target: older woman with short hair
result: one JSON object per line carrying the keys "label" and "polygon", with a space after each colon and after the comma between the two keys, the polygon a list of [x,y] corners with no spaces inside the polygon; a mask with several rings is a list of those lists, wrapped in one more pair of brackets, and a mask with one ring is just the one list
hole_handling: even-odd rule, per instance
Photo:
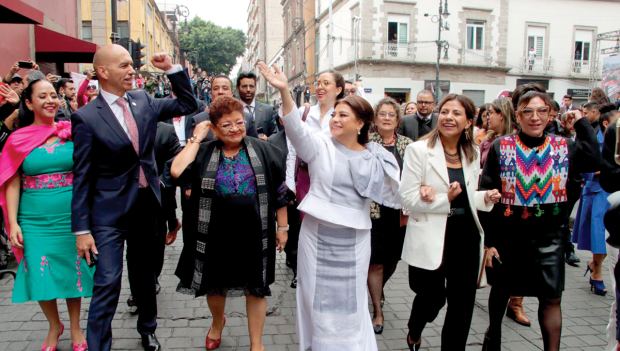
{"label": "older woman with short hair", "polygon": [[[375,334],[382,334],[384,325],[383,306],[384,301],[383,288],[393,274],[400,259],[402,252],[406,226],[406,218],[400,210],[383,206],[373,202],[371,208],[372,227],[371,232],[371,255],[368,276],[368,287],[374,308],[373,319],[373,327]],[[369,141],[378,143],[395,156],[400,168],[402,169],[405,148],[414,141],[396,132],[401,122],[402,117],[398,103],[393,99],[388,97],[380,100],[375,107],[374,125],[369,136]]]}
{"label": "older woman with short hair", "polygon": [[[205,295],[214,320],[206,338],[206,348],[211,351],[219,346],[225,321],[224,312],[227,297],[246,296],[251,351],[265,350],[261,340],[266,314],[266,297],[271,295],[270,285],[274,282],[276,246],[282,251],[287,241],[287,188],[284,183],[283,153],[276,146],[245,135],[245,123],[243,107],[240,101],[232,97],[222,96],[214,100],[210,106],[209,120],[198,124],[193,135],[185,147],[172,163],[170,171],[174,178],[182,176],[191,181],[192,190],[184,220],[193,221],[186,227],[195,229],[184,234],[184,246],[176,273],[181,280],[178,291],[193,294],[197,297]],[[201,143],[211,129],[218,140]]]}
{"label": "older woman with short hair", "polygon": [[501,203],[495,206],[490,216],[489,228],[497,228],[487,233],[486,243],[488,247],[487,266],[492,269],[493,275],[489,281],[492,285],[489,298],[489,309],[490,325],[485,336],[483,350],[492,351],[501,350],[501,327],[509,296],[533,296],[539,299],[538,315],[545,351],[559,350],[562,324],[561,299],[564,288],[565,274],[563,227],[568,214],[571,210],[567,204],[567,179],[575,174],[598,171],[601,152],[592,127],[579,111],[569,111],[570,117],[576,121],[574,125],[578,136],[576,141],[545,133],[550,111],[551,101],[548,94],[532,91],[519,98],[517,113],[520,132],[498,138],[492,144],[482,174],[480,188],[485,189],[501,189]]}

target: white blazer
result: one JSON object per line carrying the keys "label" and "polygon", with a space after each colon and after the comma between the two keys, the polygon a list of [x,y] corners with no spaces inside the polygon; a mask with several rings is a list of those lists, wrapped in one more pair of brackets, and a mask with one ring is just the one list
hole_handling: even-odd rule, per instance
{"label": "white blazer", "polygon": [[[450,203],[447,196],[450,182],[442,144],[440,140],[436,142],[434,148],[429,148],[427,139],[409,144],[405,151],[400,190],[403,208],[410,210],[403,250],[402,258],[408,265],[428,270],[437,270],[442,263],[447,220],[450,209]],[[479,221],[476,210],[489,211],[494,207],[492,203],[487,204],[484,200],[485,191],[478,191],[480,168],[479,164],[480,158],[479,150],[476,146],[477,158],[470,164],[461,149],[461,159],[470,207],[480,234],[480,262],[479,269],[484,262],[484,233]],[[423,185],[432,187],[437,195],[435,200],[431,205],[421,200],[420,189]],[[486,285],[486,280],[483,276],[482,285]]]}

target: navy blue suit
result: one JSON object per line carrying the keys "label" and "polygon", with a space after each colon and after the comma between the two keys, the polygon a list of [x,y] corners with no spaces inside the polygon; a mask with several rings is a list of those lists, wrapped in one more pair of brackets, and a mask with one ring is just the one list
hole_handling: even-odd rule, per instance
{"label": "navy blue suit", "polygon": [[[177,99],[154,99],[143,91],[127,92],[129,107],[135,119],[139,135],[139,153],[135,151],[130,140],[102,95],[72,114],[72,136],[74,144],[74,152],[72,214],[72,232],[91,231],[99,253],[99,261],[94,278],[94,286],[88,321],[87,334],[88,346],[91,351],[110,350],[112,342],[111,324],[119,298],[122,276],[124,241],[127,240],[127,262],[132,295],[139,306],[138,331],[142,336],[155,332],[157,310],[155,292],[155,280],[153,251],[156,233],[156,215],[161,205],[161,197],[154,151],[154,143],[158,120],[164,120],[191,113],[197,109],[196,101],[192,94],[189,79],[183,71],[168,76],[173,85]],[[138,179],[141,166],[148,183],[148,187],[139,189]]]}

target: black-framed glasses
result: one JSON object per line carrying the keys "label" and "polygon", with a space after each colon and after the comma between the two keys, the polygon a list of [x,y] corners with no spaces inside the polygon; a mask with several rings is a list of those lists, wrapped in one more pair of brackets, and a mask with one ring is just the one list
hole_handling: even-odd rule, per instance
{"label": "black-framed glasses", "polygon": [[524,108],[521,112],[523,116],[527,118],[531,118],[534,114],[534,111],[540,117],[546,117],[548,116],[550,112],[550,108],[547,106],[543,106],[535,110],[531,108]]}

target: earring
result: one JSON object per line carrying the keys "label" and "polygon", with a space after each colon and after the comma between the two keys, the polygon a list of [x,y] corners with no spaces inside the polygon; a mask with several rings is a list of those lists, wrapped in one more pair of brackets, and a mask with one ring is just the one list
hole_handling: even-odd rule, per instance
{"label": "earring", "polygon": [[358,133],[356,134],[360,135],[361,133],[361,129],[358,129]]}
{"label": "earring", "polygon": [[465,136],[468,141],[471,139],[470,136],[469,130],[465,130]]}

